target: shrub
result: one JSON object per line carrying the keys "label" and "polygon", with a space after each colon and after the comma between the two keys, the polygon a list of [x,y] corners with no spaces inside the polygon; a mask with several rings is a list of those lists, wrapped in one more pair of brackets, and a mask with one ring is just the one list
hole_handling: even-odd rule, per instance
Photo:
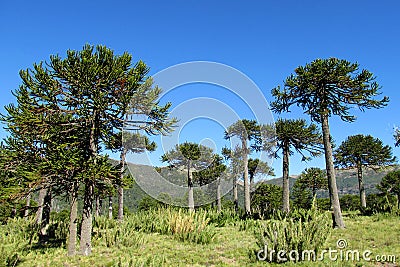
{"label": "shrub", "polygon": [[[257,240],[257,246],[263,250],[261,250],[256,252],[258,257],[266,260],[272,262],[299,261],[303,260],[303,253],[307,254],[311,250],[317,255],[320,248],[322,247],[329,235],[331,230],[331,221],[327,213],[320,213],[314,206],[309,210],[299,210],[279,220],[273,219],[264,223],[261,223],[259,228],[254,232]],[[290,251],[296,251],[294,258],[291,252],[289,255]],[[278,258],[278,251],[283,251],[283,254],[280,254]],[[277,253],[268,253],[273,250]]]}

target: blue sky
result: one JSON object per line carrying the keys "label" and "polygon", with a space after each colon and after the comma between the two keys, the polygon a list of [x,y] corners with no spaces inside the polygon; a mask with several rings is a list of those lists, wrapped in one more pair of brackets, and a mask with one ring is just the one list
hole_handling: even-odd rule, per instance
{"label": "blue sky", "polygon": [[[141,59],[150,66],[152,75],[172,65],[195,60],[219,62],[234,67],[252,79],[262,91],[269,103],[273,100],[270,93],[271,89],[279,84],[299,66],[318,58],[336,57],[359,62],[361,66],[373,72],[382,86],[382,93],[390,97],[389,107],[379,110],[369,110],[364,113],[354,110],[359,119],[353,123],[345,123],[335,118],[331,118],[331,131],[336,143],[340,143],[349,135],[361,133],[370,134],[383,140],[385,144],[393,145],[393,127],[400,124],[398,109],[400,98],[397,79],[400,68],[400,30],[398,16],[400,5],[398,1],[349,1],[215,1],[174,0],[164,1],[1,1],[0,6],[0,112],[4,112],[3,106],[15,100],[10,91],[17,88],[20,83],[19,70],[31,67],[33,63],[48,60],[51,54],[65,55],[67,49],[80,50],[84,44],[103,44],[113,49],[116,53],[130,52],[135,60]],[[239,113],[246,113],[237,101],[227,94],[202,84],[181,87],[182,93],[174,95],[173,102],[176,106],[186,98],[194,97],[212,97],[233,105]],[[182,139],[188,139],[196,134],[195,140],[204,138],[222,136],[218,126],[209,126],[211,130],[204,130],[208,122],[196,121],[182,132]],[[306,167],[316,166],[324,167],[322,157],[306,164],[300,162],[298,155],[291,159],[291,174],[298,174]],[[295,110],[284,117],[309,119],[301,111]],[[273,164],[277,175],[281,175],[280,159]],[[394,148],[395,155],[399,156],[400,148]],[[0,129],[0,138],[7,134]],[[216,141],[218,148],[224,141]]]}

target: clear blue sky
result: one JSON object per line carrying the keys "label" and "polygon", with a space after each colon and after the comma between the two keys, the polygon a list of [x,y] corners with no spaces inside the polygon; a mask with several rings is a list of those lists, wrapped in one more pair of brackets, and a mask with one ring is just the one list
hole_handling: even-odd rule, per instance
{"label": "clear blue sky", "polygon": [[[400,125],[399,110],[400,91],[397,79],[400,72],[400,23],[398,16],[400,5],[398,1],[254,1],[197,1],[191,0],[173,1],[22,1],[0,1],[0,112],[4,112],[3,106],[15,100],[10,91],[17,88],[20,83],[18,70],[31,67],[33,63],[49,59],[49,55],[57,53],[64,56],[67,49],[81,49],[85,43],[106,45],[119,53],[127,51],[133,54],[135,60],[141,59],[149,65],[153,74],[175,64],[196,60],[214,61],[226,64],[240,70],[252,79],[263,92],[269,103],[273,100],[270,94],[271,89],[282,82],[298,65],[302,65],[316,58],[336,57],[358,62],[377,76],[377,80],[382,86],[382,92],[391,98],[389,106],[380,110],[370,110],[364,113],[355,112],[359,119],[351,124],[331,119],[331,132],[337,144],[349,135],[361,133],[381,138],[387,144],[393,145],[393,125]],[[306,164],[299,162],[299,157],[294,156],[291,161],[291,174],[298,174],[306,167],[316,166],[323,167],[323,158],[314,160]],[[212,90],[202,85],[189,87],[193,95],[207,97],[207,92]],[[201,141],[202,128],[193,123],[195,130],[186,130],[187,134],[196,133]],[[277,175],[281,175],[281,165],[279,159],[273,163]],[[294,118],[307,117],[298,110],[289,115]],[[394,148],[395,155],[399,156],[400,148]],[[0,137],[5,137],[5,132],[0,129]],[[217,136],[223,133],[213,133]]]}

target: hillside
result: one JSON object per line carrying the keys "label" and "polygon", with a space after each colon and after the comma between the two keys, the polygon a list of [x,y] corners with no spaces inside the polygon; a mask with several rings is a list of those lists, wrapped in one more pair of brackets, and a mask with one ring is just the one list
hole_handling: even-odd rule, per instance
{"label": "hillside", "polygon": [[[340,195],[351,194],[359,194],[358,188],[357,169],[336,169],[336,174],[338,190]],[[381,170],[375,171],[371,169],[363,169],[363,177],[366,190],[366,194],[377,193],[376,185],[379,184],[382,179],[387,173],[391,171],[400,169],[400,165],[396,165]],[[278,178],[262,181],[269,184],[282,185],[282,177]],[[289,182],[290,184],[290,188],[292,188],[298,176],[290,176]],[[328,193],[326,189],[325,192],[321,192],[320,197],[328,197]]]}

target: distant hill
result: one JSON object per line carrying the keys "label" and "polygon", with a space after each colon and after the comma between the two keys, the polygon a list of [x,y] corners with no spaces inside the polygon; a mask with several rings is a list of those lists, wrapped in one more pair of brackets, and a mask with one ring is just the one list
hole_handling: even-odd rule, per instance
{"label": "distant hill", "polygon": [[[358,194],[359,192],[357,175],[357,171],[354,167],[353,169],[336,169],[336,176],[339,195],[352,194]],[[382,179],[387,173],[391,171],[400,169],[400,165],[397,165],[389,167],[376,171],[369,169],[363,169],[363,177],[366,190],[366,194],[377,193],[376,185],[379,184]],[[269,184],[273,184],[277,185],[282,186],[282,177],[278,178],[261,181]],[[289,180],[290,188],[291,190],[298,176],[290,176]],[[321,190],[326,192],[320,192],[319,197],[328,197],[328,190]]]}

